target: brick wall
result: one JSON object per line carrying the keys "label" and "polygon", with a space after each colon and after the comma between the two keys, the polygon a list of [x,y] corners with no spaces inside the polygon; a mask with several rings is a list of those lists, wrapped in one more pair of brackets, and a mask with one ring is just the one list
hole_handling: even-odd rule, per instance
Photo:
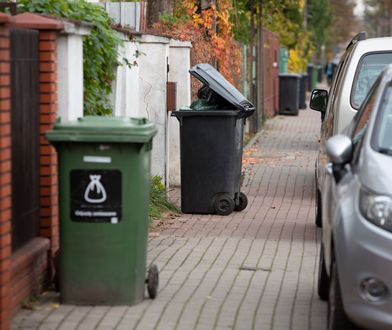
{"label": "brick wall", "polygon": [[57,47],[56,43],[57,33],[49,31],[41,31],[40,36],[40,130],[41,136],[40,141],[40,200],[41,236],[46,237],[51,239],[51,249],[52,255],[59,248],[58,227],[58,198],[57,175],[57,158],[55,150],[44,137],[44,133],[51,129],[55,122],[57,114],[57,67],[56,63],[57,55],[56,56]]}
{"label": "brick wall", "polygon": [[11,314],[19,309],[22,301],[31,296],[39,294],[43,290],[46,278],[48,267],[48,257],[47,252],[49,249],[49,240],[38,237],[25,244],[24,246],[13,253],[11,259],[11,298],[10,302],[11,310]]}
{"label": "brick wall", "polygon": [[0,15],[0,111],[0,330],[8,329],[9,325],[9,319],[11,311],[10,307],[11,287],[11,219],[12,215],[11,210],[11,122],[10,87],[10,65],[9,60],[10,56],[9,43],[9,33],[8,28],[4,27],[4,21],[8,21],[6,17]]}
{"label": "brick wall", "polygon": [[[44,133],[52,127],[55,121],[57,112],[57,77],[56,46],[57,30],[63,29],[63,23],[36,15],[27,13],[11,17],[0,13],[0,330],[5,330],[9,328],[9,321],[12,313],[18,309],[22,301],[33,294],[37,294],[42,288],[43,282],[46,277],[53,254],[58,248],[57,174],[56,157],[55,151],[44,138]],[[18,250],[13,252],[11,248],[12,207],[11,188],[11,104],[10,71],[10,48],[9,27],[28,28],[40,30],[40,134],[40,236],[32,240]],[[5,27],[4,23],[10,24]]]}
{"label": "brick wall", "polygon": [[58,229],[58,223],[57,160],[55,150],[44,137],[44,133],[52,128],[55,122],[57,113],[57,78],[56,47],[57,32],[53,31],[62,27],[62,23],[33,14],[26,13],[13,17],[12,22],[13,26],[20,28],[27,28],[39,30],[40,34],[39,47],[40,73],[39,77],[40,123],[40,235],[12,254],[11,273],[12,278],[11,293],[12,297],[11,302],[12,313],[17,310],[23,300],[42,291],[45,280],[53,274],[52,258],[59,246]]}

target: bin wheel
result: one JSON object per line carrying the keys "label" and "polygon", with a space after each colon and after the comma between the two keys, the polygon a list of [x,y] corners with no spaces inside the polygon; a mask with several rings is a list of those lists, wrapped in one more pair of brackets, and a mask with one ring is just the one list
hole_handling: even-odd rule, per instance
{"label": "bin wheel", "polygon": [[238,203],[235,204],[235,206],[234,210],[236,211],[240,211],[244,210],[247,206],[248,204],[248,200],[246,195],[242,192],[240,192],[238,198]]}
{"label": "bin wheel", "polygon": [[214,204],[214,208],[215,212],[219,215],[223,215],[223,216],[231,214],[235,208],[235,203],[231,195],[232,194],[225,193],[221,193],[223,194],[218,194],[215,198]]}
{"label": "bin wheel", "polygon": [[152,264],[149,268],[146,283],[147,281],[147,289],[150,299],[155,299],[157,295],[159,286],[159,274],[158,267],[154,264]]}

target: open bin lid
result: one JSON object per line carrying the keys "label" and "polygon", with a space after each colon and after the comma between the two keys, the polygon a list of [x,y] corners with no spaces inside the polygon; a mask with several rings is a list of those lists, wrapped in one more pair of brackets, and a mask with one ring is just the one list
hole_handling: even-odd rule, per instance
{"label": "open bin lid", "polygon": [[196,65],[189,70],[190,74],[192,75],[216,93],[238,109],[245,112],[244,117],[248,117],[253,113],[255,109],[254,105],[250,102],[231,84],[212,66],[206,63]]}

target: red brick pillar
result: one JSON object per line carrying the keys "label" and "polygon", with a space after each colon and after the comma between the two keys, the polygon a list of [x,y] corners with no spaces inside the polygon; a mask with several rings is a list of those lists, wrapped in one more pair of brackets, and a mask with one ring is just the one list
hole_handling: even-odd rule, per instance
{"label": "red brick pillar", "polygon": [[[56,119],[57,107],[57,80],[56,45],[57,31],[62,30],[64,26],[62,22],[46,18],[35,14],[26,13],[11,17],[8,23],[10,27],[33,29],[40,31],[39,51],[40,63],[40,75],[39,79],[40,93],[40,200],[40,236],[28,242],[24,246],[13,252],[4,267],[8,269],[7,275],[11,278],[3,277],[8,281],[4,287],[5,293],[11,297],[7,299],[7,315],[3,318],[7,320],[19,307],[21,302],[32,294],[39,292],[42,288],[42,284],[47,272],[53,252],[58,248],[57,176],[55,151],[44,137],[44,133],[52,127]],[[7,94],[0,88],[0,97],[9,97],[11,93]]]}
{"label": "red brick pillar", "polygon": [[10,305],[11,299],[11,219],[12,215],[11,208],[11,129],[10,72],[10,48],[9,31],[5,24],[9,19],[8,15],[0,14],[0,330],[8,330],[11,311]]}
{"label": "red brick pillar", "polygon": [[12,18],[13,25],[20,28],[26,28],[40,30],[40,43],[39,47],[40,55],[40,158],[40,218],[41,224],[40,236],[49,238],[51,243],[51,256],[59,248],[58,227],[58,198],[57,175],[57,160],[55,150],[44,137],[45,132],[53,128],[56,118],[58,109],[57,100],[57,32],[64,29],[64,22],[30,13],[23,13]]}
{"label": "red brick pillar", "polygon": [[44,133],[53,128],[57,114],[57,66],[56,62],[57,58],[57,50],[56,43],[57,33],[50,31],[41,31],[40,34],[40,126],[41,139],[40,148],[40,202],[41,236],[46,237],[51,239],[51,247],[52,255],[59,248],[58,227],[58,197],[57,174],[57,158],[55,150],[44,137]]}

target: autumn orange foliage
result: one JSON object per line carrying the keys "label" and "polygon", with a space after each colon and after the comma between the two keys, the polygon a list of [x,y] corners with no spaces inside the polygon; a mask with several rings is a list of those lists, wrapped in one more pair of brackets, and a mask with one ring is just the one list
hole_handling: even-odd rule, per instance
{"label": "autumn orange foliage", "polygon": [[[155,32],[164,34],[179,40],[187,40],[192,42],[191,59],[191,65],[202,63],[209,63],[217,66],[218,70],[233,84],[239,86],[241,78],[242,55],[240,46],[234,39],[232,31],[232,23],[229,19],[229,14],[232,4],[231,0],[216,0],[216,5],[211,5],[208,9],[201,10],[196,3],[199,2],[194,0],[179,0],[176,5],[176,9],[173,17],[167,17],[163,16],[159,22],[155,24],[153,28]],[[193,82],[192,89],[194,93],[197,87],[197,83]]]}

